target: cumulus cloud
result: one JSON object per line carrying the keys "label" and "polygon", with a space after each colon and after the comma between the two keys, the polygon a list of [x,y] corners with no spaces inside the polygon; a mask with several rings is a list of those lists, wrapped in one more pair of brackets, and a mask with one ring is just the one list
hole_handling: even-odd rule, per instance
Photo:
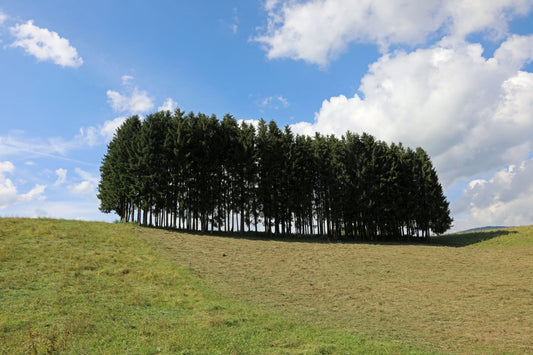
{"label": "cumulus cloud", "polygon": [[422,1],[414,0],[399,1],[379,0],[327,0],[293,1],[277,1],[267,0],[264,6],[268,14],[268,24],[264,32],[253,39],[262,44],[267,52],[268,58],[288,58],[305,61],[323,66],[343,52],[351,42],[376,43],[384,54],[392,44],[416,45],[424,43],[436,33],[442,34],[461,39],[472,33],[483,31],[491,33],[494,38],[501,38],[507,31],[508,21],[514,17],[528,13],[533,5],[531,0],[501,0],[495,1],[473,0],[453,0],[449,1],[431,0]]}
{"label": "cumulus cloud", "polygon": [[[483,48],[480,44],[458,43],[445,39],[429,49],[419,49],[410,53],[401,51],[384,55],[369,67],[369,71],[362,79],[359,93],[350,98],[340,95],[324,101],[312,124],[304,122],[293,125],[293,129],[299,133],[311,134],[316,131],[341,135],[347,131],[366,132],[388,142],[401,142],[412,147],[421,146],[430,153],[445,184],[483,172],[487,172],[505,165],[525,159],[533,147],[533,74],[519,69],[532,58],[531,53],[525,53],[516,43],[533,44],[533,36],[514,36],[502,45],[492,58],[487,59],[482,56]],[[507,52],[504,60],[501,50]]]}
{"label": "cumulus cloud", "polygon": [[450,1],[446,1],[440,4],[443,8],[444,13],[451,23],[449,33],[455,36],[464,37],[472,33],[483,31],[488,32],[489,35],[495,39],[500,38],[508,32],[508,22],[512,19],[518,16],[525,15],[532,9],[533,2],[529,0],[498,0],[494,1],[476,0],[454,0]]}
{"label": "cumulus cloud", "polygon": [[40,61],[50,61],[64,67],[72,67],[77,68],[83,64],[83,60],[78,54],[77,49],[70,45],[69,40],[61,37],[55,32],[34,25],[31,20],[23,24],[18,24],[10,28],[11,34],[17,39],[10,45],[13,47],[20,47],[24,49],[26,53],[34,56]]}
{"label": "cumulus cloud", "polygon": [[463,196],[452,205],[452,211],[456,217],[455,225],[457,230],[465,229],[473,225],[481,226],[488,225],[502,225],[515,226],[529,224],[533,221],[533,209],[531,204],[533,193],[533,159],[528,159],[517,165],[511,165],[507,168],[498,171],[488,179],[477,179],[470,182],[464,192]]}
{"label": "cumulus cloud", "polygon": [[6,177],[6,173],[12,173],[15,169],[14,165],[9,161],[0,162],[0,210],[18,204],[30,201],[39,198],[43,198],[42,194],[44,193],[46,186],[44,185],[36,185],[28,192],[24,194],[18,194],[17,188],[12,181],[12,180]]}
{"label": "cumulus cloud", "polygon": [[178,106],[177,102],[176,102],[171,98],[167,98],[161,107],[160,105],[157,110],[160,111],[168,111],[173,112]]}
{"label": "cumulus cloud", "polygon": [[119,112],[128,112],[132,114],[137,114],[146,112],[150,110],[154,107],[153,100],[146,91],[140,90],[138,88],[134,88],[131,93],[126,94],[122,94],[116,91],[108,90],[107,93],[108,101],[114,111]]}
{"label": "cumulus cloud", "polygon": [[533,35],[528,36],[512,35],[498,48],[494,54],[494,58],[500,63],[513,67],[521,67],[522,65],[530,63],[533,59]]}

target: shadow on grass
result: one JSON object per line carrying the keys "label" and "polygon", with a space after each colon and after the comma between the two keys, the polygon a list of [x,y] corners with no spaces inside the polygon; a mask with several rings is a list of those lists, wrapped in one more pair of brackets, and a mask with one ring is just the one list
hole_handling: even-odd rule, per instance
{"label": "shadow on grass", "polygon": [[463,247],[475,244],[498,237],[517,233],[516,231],[504,230],[489,230],[485,231],[457,233],[431,237],[427,240],[423,238],[409,237],[403,240],[388,239],[366,240],[343,239],[339,241],[328,240],[327,236],[299,236],[294,234],[286,236],[278,236],[264,232],[225,232],[221,231],[207,232],[168,228],[159,228],[153,227],[141,227],[146,228],[158,229],[191,235],[219,237],[237,239],[255,240],[262,241],[272,241],[304,243],[321,243],[334,244],[338,243],[355,244],[406,245],[443,246],[450,247]]}
{"label": "shadow on grass", "polygon": [[491,230],[489,231],[472,232],[462,233],[458,233],[440,236],[436,237],[432,237],[427,244],[432,245],[442,246],[457,247],[463,247],[475,244],[498,237],[517,233],[516,231],[504,230]]}

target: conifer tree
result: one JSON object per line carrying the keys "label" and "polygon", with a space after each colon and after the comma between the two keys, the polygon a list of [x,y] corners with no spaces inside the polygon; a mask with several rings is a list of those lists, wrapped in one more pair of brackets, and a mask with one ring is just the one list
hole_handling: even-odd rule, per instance
{"label": "conifer tree", "polygon": [[444,233],[451,225],[449,206],[429,156],[422,148],[406,149],[400,144],[387,144],[365,133],[360,135],[347,132],[341,139],[316,133],[314,137],[294,135],[288,125],[281,131],[273,120],[267,124],[262,118],[256,128],[227,114],[220,122],[214,115],[186,113],[178,109],[172,113],[167,111],[150,114],[142,121],[136,116],[129,117],[117,130],[102,161],[98,195],[101,211],[118,213],[122,222],[134,221],[136,211],[138,224],[198,231],[219,230],[244,232],[262,223],[267,233],[285,237],[294,233],[300,236],[318,235],[329,238],[350,238],[356,240],[406,240],[413,237],[428,238],[431,233]]}

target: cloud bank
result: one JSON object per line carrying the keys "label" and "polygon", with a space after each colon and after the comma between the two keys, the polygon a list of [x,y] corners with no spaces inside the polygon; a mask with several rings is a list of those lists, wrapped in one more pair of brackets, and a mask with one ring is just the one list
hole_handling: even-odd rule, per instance
{"label": "cloud bank", "polygon": [[531,0],[498,0],[494,1],[472,0],[452,0],[448,1],[434,0],[419,1],[415,0],[396,1],[382,0],[330,0],[292,1],[277,1],[267,0],[264,6],[268,14],[267,25],[263,32],[253,39],[263,45],[269,59],[286,58],[305,61],[323,66],[339,56],[351,42],[368,43],[376,43],[384,54],[390,45],[400,44],[412,46],[422,44],[435,36],[449,36],[461,39],[472,33],[484,32],[494,38],[502,38],[508,31],[508,21],[516,16],[528,14],[533,5]]}

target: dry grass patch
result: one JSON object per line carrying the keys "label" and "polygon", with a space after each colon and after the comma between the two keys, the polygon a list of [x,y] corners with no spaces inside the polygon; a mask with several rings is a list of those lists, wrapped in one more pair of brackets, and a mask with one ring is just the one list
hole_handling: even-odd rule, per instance
{"label": "dry grass patch", "polygon": [[[533,229],[524,228],[511,232],[485,232],[493,234],[458,235],[436,240],[439,245],[351,244],[333,244],[277,241],[183,234],[156,230],[139,230],[144,238],[168,257],[185,266],[189,265],[222,295],[275,309],[300,321],[355,330],[371,337],[396,339],[403,344],[428,351],[461,353],[470,352],[533,352]],[[449,243],[465,247],[449,247]]]}

